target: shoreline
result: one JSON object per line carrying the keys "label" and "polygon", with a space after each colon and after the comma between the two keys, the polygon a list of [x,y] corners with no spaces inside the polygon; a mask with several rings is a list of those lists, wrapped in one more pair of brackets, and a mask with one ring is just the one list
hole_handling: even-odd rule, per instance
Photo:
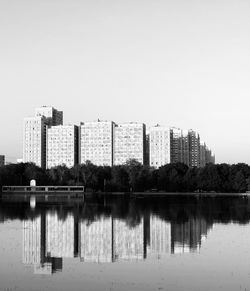
{"label": "shoreline", "polygon": [[0,192],[0,197],[7,196],[44,196],[58,196],[56,197],[65,196],[119,196],[134,197],[139,196],[154,197],[158,196],[162,197],[167,196],[183,196],[206,197],[225,197],[230,196],[230,197],[234,196],[239,197],[246,196],[250,196],[250,193],[245,192],[239,193],[233,193],[211,192],[94,192],[90,191],[84,192],[78,192],[72,191],[58,192],[54,191],[48,192],[35,191],[25,192],[11,191],[6,192]]}

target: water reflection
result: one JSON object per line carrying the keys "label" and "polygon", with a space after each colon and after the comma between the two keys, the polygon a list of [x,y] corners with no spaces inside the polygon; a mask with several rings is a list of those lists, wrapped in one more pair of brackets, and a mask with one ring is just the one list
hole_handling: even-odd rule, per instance
{"label": "water reflection", "polygon": [[247,198],[206,198],[198,199],[190,197],[170,197],[163,199],[142,199],[136,200],[124,199],[94,199],[84,203],[70,203],[66,204],[56,203],[38,203],[35,210],[30,208],[28,203],[24,202],[16,204],[0,203],[0,217],[2,221],[11,218],[18,218],[23,220],[23,254],[22,258],[23,264],[33,266],[35,274],[51,274],[63,270],[63,258],[75,258],[84,263],[113,263],[121,261],[135,261],[149,259],[162,259],[172,254],[180,254],[199,251],[202,245],[214,223],[224,223],[229,222],[248,223],[250,219],[250,204]]}

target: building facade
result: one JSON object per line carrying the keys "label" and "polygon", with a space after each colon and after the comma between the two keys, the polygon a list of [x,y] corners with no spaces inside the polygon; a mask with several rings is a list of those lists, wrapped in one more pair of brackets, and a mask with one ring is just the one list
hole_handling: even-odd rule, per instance
{"label": "building facade", "polygon": [[189,156],[190,148],[189,139],[188,130],[182,130],[181,145],[182,149],[181,162],[189,166],[190,166],[190,161]]}
{"label": "building facade", "polygon": [[23,163],[30,162],[34,163],[38,166],[44,168],[46,167],[46,163],[47,157],[46,159],[47,149],[47,129],[52,126],[58,125],[62,125],[63,121],[63,112],[59,111],[52,107],[43,106],[35,109],[35,117],[24,118],[23,141]]}
{"label": "building facade", "polygon": [[110,121],[101,121],[97,120],[99,121],[81,123],[80,128],[80,162],[81,164],[89,161],[98,166],[113,166],[113,140],[114,122]]}
{"label": "building facade", "polygon": [[26,118],[25,117],[24,122],[23,145],[23,162],[25,163],[30,162],[34,163],[38,166],[44,168],[46,167],[46,133],[47,127],[46,118],[42,116],[36,116],[38,117],[34,117]]}
{"label": "building facade", "polygon": [[43,116],[46,118],[46,122],[49,127],[51,126],[62,125],[63,123],[63,111],[59,111],[53,107],[49,106],[41,106],[43,107],[36,108],[35,111],[35,116]]}
{"label": "building facade", "polygon": [[78,164],[78,127],[74,125],[60,125],[56,126],[53,126],[47,129],[47,162],[46,164],[47,168],[55,167],[61,165],[65,165],[69,168],[73,167],[74,165]]}
{"label": "building facade", "polygon": [[189,130],[188,134],[189,144],[189,166],[192,167],[200,167],[200,138],[198,133],[192,130]]}
{"label": "building facade", "polygon": [[149,151],[150,159],[150,166],[157,168],[158,168],[171,162],[170,141],[170,130],[168,127],[156,125],[156,126],[150,128],[150,147]]}
{"label": "building facade", "polygon": [[114,132],[114,165],[120,165],[124,164],[129,160],[134,159],[141,163],[141,164],[145,164],[146,156],[146,128],[145,124],[141,123],[136,123],[130,122],[132,123],[127,123],[115,125]]}
{"label": "building facade", "polygon": [[170,132],[171,146],[171,163],[179,163],[177,162],[183,163],[189,166],[190,165],[189,158],[189,152],[190,148],[189,143],[189,138],[188,131],[177,128],[171,128]]}
{"label": "building facade", "polygon": [[171,163],[174,163],[181,162],[182,156],[182,130],[178,128],[172,128],[170,129],[171,155]]}
{"label": "building facade", "polygon": [[0,167],[4,166],[5,164],[5,156],[4,155],[0,155]]}
{"label": "building facade", "polygon": [[207,149],[206,145],[202,140],[200,143],[200,167],[205,167],[206,163],[206,153]]}
{"label": "building facade", "polygon": [[214,164],[215,162],[215,157],[212,151],[208,148],[206,148],[205,155],[205,163],[207,164],[211,163]]}

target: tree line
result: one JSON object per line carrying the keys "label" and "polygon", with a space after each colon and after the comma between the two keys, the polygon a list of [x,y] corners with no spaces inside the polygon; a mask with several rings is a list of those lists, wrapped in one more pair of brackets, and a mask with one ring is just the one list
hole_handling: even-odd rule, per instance
{"label": "tree line", "polygon": [[0,167],[0,186],[7,185],[29,185],[31,179],[35,179],[38,185],[52,185],[59,186],[66,185],[71,186],[75,185],[77,186],[84,185],[86,191],[125,192],[135,191],[140,192],[149,191],[154,192],[158,191],[175,192],[221,192],[225,193],[230,192],[234,193],[247,191],[250,183],[250,166],[246,164],[242,163],[232,165],[224,164],[208,164],[202,168],[190,168],[186,165],[181,163],[168,164],[157,169],[147,166],[141,164],[135,160],[129,160],[126,164],[112,167],[106,166],[97,166],[88,161],[85,164],[77,165],[69,169],[64,165],[45,170],[32,163],[28,163],[12,164]]}

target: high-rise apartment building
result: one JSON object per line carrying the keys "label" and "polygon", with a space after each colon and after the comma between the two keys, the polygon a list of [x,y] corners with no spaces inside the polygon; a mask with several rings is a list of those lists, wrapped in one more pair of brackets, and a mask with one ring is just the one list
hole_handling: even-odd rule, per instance
{"label": "high-rise apartment building", "polygon": [[146,152],[146,128],[145,124],[141,123],[137,123],[131,122],[132,123],[127,123],[115,125],[114,134],[114,165],[120,165],[125,164],[129,159],[134,159],[141,163],[141,164],[145,164]]}
{"label": "high-rise apartment building", "polygon": [[181,162],[182,158],[182,130],[178,128],[171,128],[170,132],[171,146],[171,163],[174,163]]}
{"label": "high-rise apartment building", "polygon": [[148,134],[146,134],[146,138],[145,151],[145,160],[144,164],[148,166],[150,165],[150,135]]}
{"label": "high-rise apartment building", "polygon": [[[50,275],[57,271],[62,270],[62,258],[56,257],[51,257],[50,249],[46,250],[46,244],[52,243],[46,239],[50,239],[50,238],[46,229],[46,218],[44,214],[39,216],[32,219],[24,220],[23,223],[23,251],[22,260],[23,264],[29,265],[33,265],[35,274]],[[57,233],[53,236],[56,236],[56,239],[62,241],[62,239],[57,237]],[[59,245],[60,251],[62,250],[62,245]]]}
{"label": "high-rise apartment building", "polygon": [[205,167],[206,163],[206,153],[207,149],[206,144],[202,141],[200,141],[200,167]]}
{"label": "high-rise apartment building", "polygon": [[22,256],[22,260],[23,264],[33,265],[37,265],[41,263],[42,257],[42,253],[41,248],[42,250],[41,241],[41,216],[38,216],[33,219],[25,220],[23,222],[23,243]]}
{"label": "high-rise apartment building", "polygon": [[4,166],[5,164],[5,156],[4,155],[0,155],[0,167]]}
{"label": "high-rise apartment building", "polygon": [[211,153],[211,163],[214,164],[215,164],[215,155],[212,151]]}
{"label": "high-rise apartment building", "polygon": [[198,133],[192,130],[189,130],[188,134],[189,140],[189,166],[194,167],[200,167],[200,138]]}
{"label": "high-rise apartment building", "polygon": [[193,218],[189,218],[186,222],[173,222],[171,225],[171,253],[184,253],[195,252],[200,249],[201,245],[201,240],[205,238],[209,229],[210,229],[210,225],[206,223],[205,219],[200,217]]}
{"label": "high-rise apartment building", "polygon": [[47,128],[56,125],[61,125],[63,122],[63,112],[59,111],[52,107],[43,106],[35,109],[35,117],[24,118],[24,123],[23,146],[23,163],[30,162],[34,163],[38,166],[44,168],[46,167],[46,144]]}
{"label": "high-rise apartment building", "polygon": [[38,116],[36,117],[25,118],[24,120],[24,124],[23,145],[23,161],[24,163],[29,162],[35,163],[36,165],[40,167],[45,168],[46,164],[46,133],[47,127],[46,118],[42,116]]}
{"label": "high-rise apartment building", "polygon": [[113,139],[114,123],[111,121],[101,121],[97,120],[99,121],[81,123],[80,128],[80,162],[81,164],[89,161],[96,165],[101,166],[107,165],[108,166],[113,166]]}
{"label": "high-rise apartment building", "polygon": [[212,151],[208,148],[206,148],[205,155],[205,164],[209,164],[210,163],[214,164],[215,162],[215,157]]}
{"label": "high-rise apartment building", "polygon": [[60,125],[56,126],[53,126],[47,129],[47,168],[55,167],[61,165],[65,165],[69,168],[73,167],[74,165],[78,164],[78,127],[74,125]]}
{"label": "high-rise apartment building", "polygon": [[156,125],[156,126],[150,128],[150,151],[149,149],[150,155],[150,166],[157,168],[170,163],[171,162],[170,149],[170,130],[168,127]]}
{"label": "high-rise apartment building", "polygon": [[190,165],[190,161],[189,156],[190,148],[189,139],[188,130],[182,130],[181,145],[182,150],[181,157],[181,163],[183,163],[189,166]]}
{"label": "high-rise apartment building", "polygon": [[49,106],[41,106],[43,107],[36,108],[35,111],[35,116],[43,116],[46,118],[46,122],[48,126],[52,126],[61,125],[63,124],[63,111],[59,111],[53,107]]}
{"label": "high-rise apartment building", "polygon": [[183,163],[189,166],[189,144],[188,131],[177,128],[171,128],[170,132],[171,146],[171,163],[179,163],[177,162]]}

